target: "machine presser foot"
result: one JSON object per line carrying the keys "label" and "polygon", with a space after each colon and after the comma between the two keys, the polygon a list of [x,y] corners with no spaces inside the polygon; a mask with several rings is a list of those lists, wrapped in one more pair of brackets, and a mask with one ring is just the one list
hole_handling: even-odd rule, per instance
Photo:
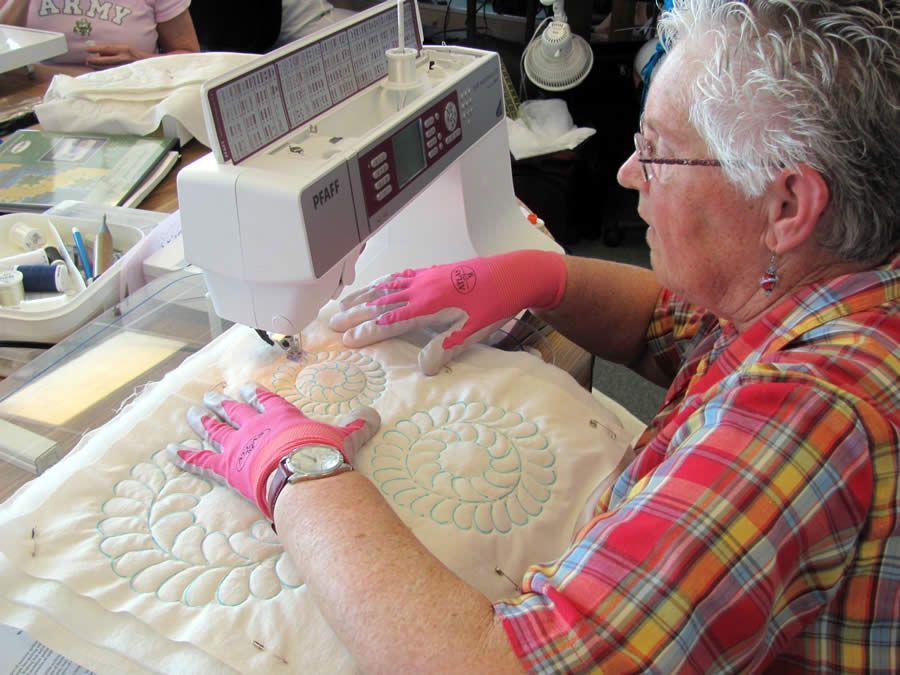
{"label": "machine presser foot", "polygon": [[261,329],[256,329],[257,334],[268,344],[273,346],[277,346],[286,352],[287,360],[298,361],[302,355],[302,345],[300,335],[287,335],[275,333],[270,333]]}

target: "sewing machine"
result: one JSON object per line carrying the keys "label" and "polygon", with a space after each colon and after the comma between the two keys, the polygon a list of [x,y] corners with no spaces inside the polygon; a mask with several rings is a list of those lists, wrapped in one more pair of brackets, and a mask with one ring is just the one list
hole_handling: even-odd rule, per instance
{"label": "sewing machine", "polygon": [[224,318],[256,328],[264,338],[294,352],[300,350],[299,334],[325,303],[342,292],[392,272],[522,248],[561,249],[527,220],[513,193],[500,64],[497,54],[463,47],[422,46],[422,30],[416,2],[404,0],[401,13],[393,0],[365,10],[324,32],[286,46],[205,85],[201,100],[214,151],[179,172],[178,191],[186,259],[204,270],[215,311]]}

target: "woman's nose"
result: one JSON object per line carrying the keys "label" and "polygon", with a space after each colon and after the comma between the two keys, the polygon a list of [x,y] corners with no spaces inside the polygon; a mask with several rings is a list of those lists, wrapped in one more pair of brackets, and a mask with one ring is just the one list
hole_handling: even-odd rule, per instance
{"label": "woman's nose", "polygon": [[637,157],[637,153],[635,150],[625,161],[620,167],[617,173],[617,180],[620,185],[628,189],[641,190],[645,187],[647,183],[645,179]]}

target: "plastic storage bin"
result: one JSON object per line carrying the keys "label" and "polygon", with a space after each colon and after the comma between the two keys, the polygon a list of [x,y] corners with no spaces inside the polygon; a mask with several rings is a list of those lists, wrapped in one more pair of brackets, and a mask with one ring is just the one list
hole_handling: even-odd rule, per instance
{"label": "plastic storage bin", "polygon": [[[0,216],[0,265],[3,258],[25,252],[9,237],[14,226],[20,223],[39,231],[48,246],[54,246],[64,258],[69,274],[69,289],[64,293],[28,293],[19,305],[0,307],[0,341],[12,347],[17,343],[32,343],[55,344],[104,311],[120,301],[119,276],[123,269],[121,258],[94,280],[87,282],[76,267],[69,253],[73,246],[72,228],[77,227],[90,248],[101,222],[66,217],[19,213]],[[124,254],[144,238],[144,232],[136,227],[123,225],[106,220],[112,236],[114,250]]]}

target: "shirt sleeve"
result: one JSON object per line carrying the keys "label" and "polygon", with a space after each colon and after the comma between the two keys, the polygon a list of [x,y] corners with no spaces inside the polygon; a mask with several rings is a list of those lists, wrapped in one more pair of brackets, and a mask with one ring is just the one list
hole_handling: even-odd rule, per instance
{"label": "shirt sleeve", "polygon": [[158,0],[155,4],[155,17],[157,24],[166,22],[171,20],[185,11],[188,11],[190,6],[190,0]]}
{"label": "shirt sleeve", "polygon": [[531,568],[523,581],[524,596],[494,606],[524,667],[535,672],[584,671],[595,668],[609,672],[742,671],[766,666],[773,654],[810,622],[835,595],[845,567],[850,563],[872,496],[873,477],[867,437],[851,406],[825,389],[772,379],[768,381],[747,381],[713,397],[678,428],[666,458],[650,472],[636,480],[625,498],[587,525],[564,556],[551,566]]}
{"label": "shirt sleeve", "polygon": [[648,348],[663,372],[670,378],[674,378],[682,366],[687,355],[692,351],[695,344],[719,324],[717,317],[703,308],[688,303],[682,300],[670,290],[663,288],[658,295],[646,336]]}

